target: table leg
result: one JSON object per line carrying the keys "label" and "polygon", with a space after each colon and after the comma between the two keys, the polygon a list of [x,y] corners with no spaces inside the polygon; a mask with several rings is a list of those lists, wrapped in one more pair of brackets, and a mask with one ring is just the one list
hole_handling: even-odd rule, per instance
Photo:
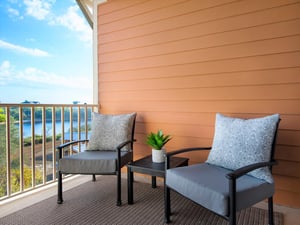
{"label": "table leg", "polygon": [[130,168],[129,166],[127,169],[127,174],[128,190],[128,204],[133,204],[133,173]]}
{"label": "table leg", "polygon": [[152,188],[156,188],[157,187],[156,182],[156,176],[152,176]]}

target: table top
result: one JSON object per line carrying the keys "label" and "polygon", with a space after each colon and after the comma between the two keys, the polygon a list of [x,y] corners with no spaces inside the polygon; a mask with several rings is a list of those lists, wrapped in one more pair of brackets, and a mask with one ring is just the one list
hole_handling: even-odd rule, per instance
{"label": "table top", "polygon": [[[158,176],[163,177],[165,174],[165,163],[156,163],[152,162],[152,155],[149,155],[145,157],[137,160],[127,165],[131,170],[132,171],[148,174],[155,176]],[[178,157],[171,157],[170,164],[170,168],[186,165],[188,164],[188,158]]]}

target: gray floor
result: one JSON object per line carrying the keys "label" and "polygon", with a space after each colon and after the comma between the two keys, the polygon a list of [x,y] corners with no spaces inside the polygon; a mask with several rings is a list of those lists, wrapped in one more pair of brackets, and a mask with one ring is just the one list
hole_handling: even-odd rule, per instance
{"label": "gray floor", "polygon": [[[0,218],[14,212],[38,202],[48,198],[57,194],[57,190],[56,183],[54,183],[44,188],[31,191],[8,200],[0,201]],[[278,205],[274,205],[274,210],[280,212],[284,213],[284,225],[300,225],[300,209],[291,208],[283,206]],[[91,180],[91,176],[74,176],[65,180],[64,189],[65,190],[71,189],[73,187],[88,181]],[[136,179],[143,182],[150,182],[150,177],[140,175],[142,176],[135,176],[135,180]],[[266,209],[268,205],[264,202],[259,203],[255,206]],[[162,185],[162,181],[158,179],[158,185]],[[125,173],[122,177],[126,177]]]}

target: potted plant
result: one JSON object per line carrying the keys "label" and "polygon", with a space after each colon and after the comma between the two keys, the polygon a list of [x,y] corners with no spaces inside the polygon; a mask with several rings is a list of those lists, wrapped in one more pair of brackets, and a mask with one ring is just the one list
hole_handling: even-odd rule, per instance
{"label": "potted plant", "polygon": [[151,132],[151,133],[147,135],[147,144],[152,147],[152,161],[158,163],[164,162],[165,161],[164,157],[165,151],[163,148],[166,143],[171,140],[171,136],[169,135],[164,135],[162,131],[163,130],[158,130],[157,133],[155,133]]}

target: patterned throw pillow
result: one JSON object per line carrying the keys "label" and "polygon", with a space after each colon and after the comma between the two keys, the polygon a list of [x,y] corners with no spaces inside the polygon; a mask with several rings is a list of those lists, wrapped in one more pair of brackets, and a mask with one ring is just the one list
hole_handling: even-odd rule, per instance
{"label": "patterned throw pillow", "polygon": [[[255,163],[269,161],[271,156],[271,151],[273,139],[276,131],[276,126],[279,120],[279,114],[263,117],[264,118],[248,119],[232,118],[219,114],[216,115],[215,133],[211,151],[206,162],[212,164],[220,166],[229,169],[234,170],[247,165]],[[273,180],[270,170],[266,167],[251,171],[249,174],[257,178],[262,179],[272,184]]]}
{"label": "patterned throw pillow", "polygon": [[[113,115],[109,115],[99,114],[94,112],[92,115],[92,123],[91,136],[88,145],[87,150],[115,150],[119,144],[128,140],[132,140],[132,130],[136,114],[137,113],[125,114]],[[122,150],[129,150],[129,145],[123,148]]]}

